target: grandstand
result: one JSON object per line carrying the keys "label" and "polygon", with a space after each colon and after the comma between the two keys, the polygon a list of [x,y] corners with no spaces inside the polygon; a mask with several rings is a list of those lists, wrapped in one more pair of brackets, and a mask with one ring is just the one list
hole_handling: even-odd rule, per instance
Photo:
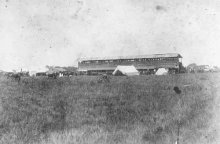
{"label": "grandstand", "polygon": [[112,74],[112,73],[118,65],[125,65],[123,66],[129,65],[133,65],[140,73],[141,74],[153,74],[160,68],[165,68],[169,70],[169,72],[174,73],[178,73],[182,64],[182,57],[180,54],[176,53],[168,53],[164,54],[157,54],[149,55],[129,56],[108,57],[88,58],[80,58],[78,62],[78,72],[90,75],[104,74],[102,73],[108,74]]}

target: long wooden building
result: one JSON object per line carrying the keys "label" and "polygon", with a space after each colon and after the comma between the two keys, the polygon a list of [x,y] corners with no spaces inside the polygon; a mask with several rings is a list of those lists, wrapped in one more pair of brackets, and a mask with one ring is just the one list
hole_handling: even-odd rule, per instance
{"label": "long wooden building", "polygon": [[148,55],[130,56],[122,57],[124,56],[114,57],[94,58],[83,58],[79,59],[78,64],[78,71],[82,73],[85,73],[89,75],[94,75],[102,73],[111,74],[115,69],[118,65],[133,65],[140,73],[141,74],[150,74],[154,73],[160,68],[165,68],[174,73],[178,73],[180,69],[182,62],[182,57],[180,54],[176,53],[168,53],[164,54],[158,54]]}

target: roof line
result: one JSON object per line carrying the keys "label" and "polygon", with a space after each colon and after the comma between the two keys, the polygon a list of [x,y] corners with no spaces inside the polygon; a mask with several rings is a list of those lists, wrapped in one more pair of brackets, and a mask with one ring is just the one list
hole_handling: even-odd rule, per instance
{"label": "roof line", "polygon": [[94,60],[108,60],[123,59],[131,59],[146,58],[154,58],[169,57],[175,57],[182,58],[182,56],[178,53],[166,53],[164,54],[160,54],[144,55],[128,56],[121,56],[105,57],[97,57],[83,58],[79,58],[79,61]]}

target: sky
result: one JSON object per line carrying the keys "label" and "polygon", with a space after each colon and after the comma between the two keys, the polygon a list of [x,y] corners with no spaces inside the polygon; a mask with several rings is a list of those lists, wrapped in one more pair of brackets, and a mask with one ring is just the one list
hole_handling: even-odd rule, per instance
{"label": "sky", "polygon": [[183,57],[183,64],[187,65],[191,63],[215,65],[220,66],[220,1],[218,0],[123,0],[0,0],[0,69],[8,71],[21,69],[32,70],[37,70],[44,69],[46,65],[55,66],[77,66],[77,59],[81,57],[127,56],[132,55],[142,55],[162,53],[180,53]]}

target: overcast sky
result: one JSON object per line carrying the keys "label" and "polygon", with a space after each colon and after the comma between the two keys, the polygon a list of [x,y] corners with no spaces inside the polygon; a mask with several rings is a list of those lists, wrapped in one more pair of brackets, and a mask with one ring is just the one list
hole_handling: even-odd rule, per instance
{"label": "overcast sky", "polygon": [[45,65],[70,66],[77,65],[77,58],[82,57],[91,57],[141,55],[159,53],[180,53],[183,57],[183,61],[184,65],[194,62],[200,64],[220,65],[220,1],[218,0],[0,0],[0,69],[5,70],[20,69],[20,68],[32,70],[43,69]]}

